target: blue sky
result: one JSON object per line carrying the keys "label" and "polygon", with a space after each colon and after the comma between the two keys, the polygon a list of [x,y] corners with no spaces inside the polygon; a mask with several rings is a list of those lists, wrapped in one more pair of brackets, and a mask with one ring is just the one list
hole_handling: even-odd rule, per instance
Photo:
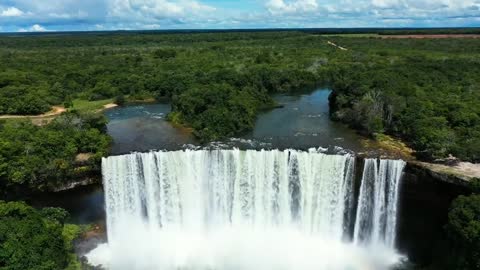
{"label": "blue sky", "polygon": [[480,0],[280,0],[110,0],[0,0],[0,32],[20,32],[82,30],[179,29],[264,28],[317,27],[447,27],[480,26]]}

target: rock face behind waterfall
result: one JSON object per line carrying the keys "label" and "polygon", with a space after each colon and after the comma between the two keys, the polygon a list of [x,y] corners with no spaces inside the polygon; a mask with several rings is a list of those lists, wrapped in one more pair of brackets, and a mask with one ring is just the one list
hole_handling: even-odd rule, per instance
{"label": "rock face behind waterfall", "polygon": [[[227,260],[228,256],[222,253],[230,249],[241,250],[242,242],[249,238],[253,242],[263,238],[258,247],[268,242],[273,254],[276,249],[272,245],[277,241],[287,241],[277,245],[287,249],[297,243],[305,251],[309,244],[329,243],[327,250],[331,250],[335,247],[353,250],[346,253],[356,257],[314,263],[311,267],[318,269],[365,269],[355,264],[370,265],[370,269],[381,269],[392,262],[387,259],[372,258],[356,249],[373,245],[394,249],[396,224],[398,188],[405,162],[401,161],[368,159],[365,163],[360,190],[355,190],[354,167],[355,158],[350,155],[329,155],[313,150],[306,152],[292,150],[278,151],[203,150],[195,151],[160,152],[141,153],[105,158],[102,163],[106,201],[110,260],[117,256],[115,246],[125,240],[125,229],[140,225],[147,231],[145,237],[153,239],[158,236],[159,245],[164,245],[177,233],[191,236],[188,241],[191,249],[194,242],[208,241],[209,253],[202,258],[210,258],[207,264],[191,257],[200,251],[187,252],[188,256],[180,260],[176,258],[163,258],[161,262],[153,262],[147,266],[178,267],[220,268],[228,266],[244,269],[251,269],[238,261]],[[265,269],[281,268],[286,269],[311,269],[302,265],[308,258],[301,259],[302,264],[286,265],[297,261],[294,253],[285,263],[263,261]],[[122,264],[114,264],[110,261],[111,267],[116,269]],[[242,239],[230,239],[235,235],[243,235]],[[181,246],[181,240],[177,237],[174,242]],[[312,246],[312,250],[321,250],[320,246]],[[130,241],[139,241],[134,237]],[[309,256],[305,252],[300,256]],[[129,264],[125,260],[122,265]]]}

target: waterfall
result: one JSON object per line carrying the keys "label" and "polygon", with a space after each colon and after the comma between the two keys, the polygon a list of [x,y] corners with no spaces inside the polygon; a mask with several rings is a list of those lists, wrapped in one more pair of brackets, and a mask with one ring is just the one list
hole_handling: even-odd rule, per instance
{"label": "waterfall", "polygon": [[345,229],[344,214],[350,207],[350,197],[353,187],[353,157],[348,155],[327,155],[320,153],[289,151],[256,151],[219,150],[209,151],[155,152],[112,157],[103,160],[104,184],[106,193],[107,219],[108,228],[114,229],[117,220],[125,218],[145,219],[149,225],[161,227],[187,227],[201,229],[208,229],[216,226],[233,225],[244,225],[256,228],[284,226],[295,226],[308,233],[321,233],[339,240],[343,237]]}
{"label": "waterfall", "polygon": [[393,249],[395,244],[399,186],[402,172],[406,163],[404,161],[384,160],[380,160],[379,165],[377,159],[366,159],[365,162],[358,203],[354,235],[354,241],[358,243],[380,244],[384,244]]}
{"label": "waterfall", "polygon": [[[387,160],[366,160],[356,211],[354,207],[355,193],[354,165],[355,159],[352,155],[329,155],[313,150],[307,152],[291,150],[253,151],[242,151],[235,149],[139,153],[102,159],[102,169],[106,201],[107,225],[109,243],[93,252],[87,257],[94,263],[103,264],[112,269],[261,269],[379,269],[384,269],[398,258],[393,250],[395,237],[398,189],[404,162]],[[371,243],[381,243],[392,250],[379,252],[374,256],[366,248]],[[355,223],[353,244],[350,235],[351,221]],[[355,221],[351,218],[356,212]]]}

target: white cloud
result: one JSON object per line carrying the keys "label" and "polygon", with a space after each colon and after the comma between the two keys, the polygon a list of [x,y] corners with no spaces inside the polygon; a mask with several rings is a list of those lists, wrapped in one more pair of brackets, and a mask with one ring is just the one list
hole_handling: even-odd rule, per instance
{"label": "white cloud", "polygon": [[42,32],[47,31],[46,28],[45,28],[38,24],[33,25],[30,29],[32,30],[30,31],[37,32]]}
{"label": "white cloud", "polygon": [[141,22],[146,22],[150,24],[154,24],[160,20],[165,19],[176,19],[178,20],[195,18],[209,15],[216,10],[214,7],[206,5],[194,0],[166,1],[168,0],[107,0],[109,9],[108,14],[109,17],[117,20],[121,20]]}
{"label": "white cloud", "polygon": [[[415,15],[415,12],[421,11],[425,13],[431,13],[440,10],[448,12],[456,12],[461,13],[468,9],[475,10],[480,7],[480,1],[476,0],[372,0],[371,3],[374,8],[395,8],[399,13]],[[442,15],[441,13],[436,15]]]}
{"label": "white cloud", "polygon": [[16,17],[21,16],[25,13],[23,11],[15,7],[11,7],[1,10],[0,15],[0,16],[5,17]]}
{"label": "white cloud", "polygon": [[[220,1],[206,0],[41,0],[0,0],[0,23],[5,31],[14,31],[20,28],[26,31],[38,31],[46,25],[49,30],[92,30],[137,29],[220,28],[292,27],[374,27],[409,26],[471,26],[478,25],[480,14],[480,0],[258,0],[238,1],[242,4],[231,5],[240,8],[232,8]],[[41,26],[33,30],[35,24]]]}
{"label": "white cloud", "polygon": [[146,24],[142,26],[143,29],[148,30],[152,30],[161,29],[161,25],[159,24]]}
{"label": "white cloud", "polygon": [[269,0],[266,4],[268,11],[273,14],[295,13],[298,12],[310,12],[314,11],[318,8],[318,4],[316,0],[301,0],[289,1],[287,2],[283,0]]}
{"label": "white cloud", "polygon": [[283,27],[365,27],[420,26],[459,26],[470,25],[475,22],[474,18],[480,17],[480,0],[263,0],[269,15],[266,19],[271,25],[276,23]]}
{"label": "white cloud", "polygon": [[402,1],[394,0],[372,0],[372,4],[374,7],[383,8],[389,8],[398,7],[402,6]]}
{"label": "white cloud", "polygon": [[48,30],[42,26],[38,24],[35,24],[33,25],[29,28],[28,29],[22,28],[19,29],[18,32],[44,32]]}

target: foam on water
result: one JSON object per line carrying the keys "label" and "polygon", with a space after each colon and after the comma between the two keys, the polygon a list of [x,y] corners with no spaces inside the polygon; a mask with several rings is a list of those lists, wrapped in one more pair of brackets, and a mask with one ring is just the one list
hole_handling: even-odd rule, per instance
{"label": "foam on water", "polygon": [[[101,245],[87,256],[92,264],[105,266],[111,269],[215,269],[244,270],[257,269],[342,270],[380,270],[387,269],[399,261],[400,257],[394,250],[398,188],[404,161],[380,161],[380,167],[377,160],[367,160],[358,203],[358,210],[354,209],[354,157],[348,154],[340,155],[328,155],[312,149],[307,152],[288,150],[283,151],[191,150],[172,152],[155,152],[112,157],[102,160],[107,211],[108,244]],[[349,229],[355,224],[354,233]],[[371,208],[376,210],[364,211]]]}

